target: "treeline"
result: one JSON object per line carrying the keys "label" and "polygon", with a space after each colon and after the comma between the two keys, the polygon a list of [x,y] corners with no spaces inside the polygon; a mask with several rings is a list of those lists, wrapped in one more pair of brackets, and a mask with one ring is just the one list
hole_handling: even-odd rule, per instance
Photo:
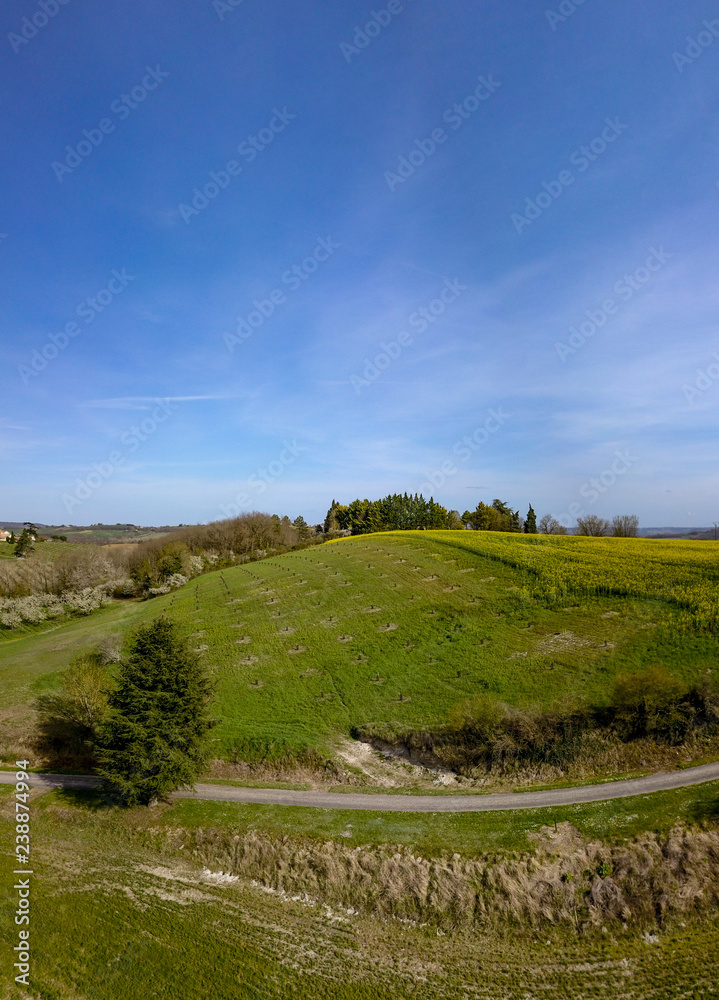
{"label": "treeline", "polygon": [[536,516],[530,504],[526,519],[522,520],[518,510],[513,510],[508,504],[496,498],[491,505],[480,502],[474,511],[465,511],[461,518],[462,525],[474,530],[537,533]]}
{"label": "treeline", "polygon": [[458,511],[449,511],[431,498],[427,500],[420,494],[405,494],[392,494],[374,501],[356,499],[346,506],[333,500],[323,524],[325,533],[340,531],[349,532],[353,535],[383,531],[463,528]]}
{"label": "treeline", "polygon": [[392,494],[374,501],[356,499],[346,506],[333,500],[324,522],[324,532],[343,531],[354,535],[381,531],[437,529],[444,530],[461,530],[466,529],[500,531],[537,531],[536,516],[531,506],[525,520],[506,503],[496,498],[490,506],[481,502],[474,511],[466,510],[462,515],[456,510],[449,510],[430,497],[427,501],[422,494],[405,494]]}
{"label": "treeline", "polygon": [[[545,514],[538,523],[535,511],[530,503],[526,516],[521,518],[518,510],[514,510],[505,502],[495,499],[491,505],[480,502],[474,511],[465,511],[460,518],[462,525],[476,530],[514,532],[521,532],[529,534],[569,534],[570,530],[550,514]],[[617,515],[610,521],[593,514],[579,516],[571,533],[575,535],[601,537],[605,536],[622,537],[636,537],[638,533],[638,518],[634,515]]]}
{"label": "treeline", "polygon": [[[468,529],[482,531],[513,532],[531,534],[568,534],[570,530],[550,514],[545,514],[538,524],[535,509],[530,504],[524,518],[506,502],[496,498],[489,504],[480,501],[474,510],[466,510],[460,515],[459,511],[447,509],[432,498],[426,500],[422,494],[389,494],[380,500],[357,499],[346,505],[333,499],[324,521],[324,533],[342,532],[354,535],[375,532],[403,530],[459,530]],[[591,514],[579,518],[572,534],[594,536],[636,537],[638,533],[638,518],[634,515],[619,515],[610,521]]]}
{"label": "treeline", "polygon": [[133,543],[99,545],[45,543],[32,545],[16,559],[0,561],[0,627],[11,629],[69,615],[88,614],[110,599],[151,597],[166,593],[205,572],[282,553],[321,540],[324,536],[309,528],[301,516],[292,522],[286,517],[261,513],[248,513],[238,517],[205,525],[183,527],[163,536]]}
{"label": "treeline", "polygon": [[713,734],[719,731],[719,689],[709,673],[691,687],[685,686],[662,666],[652,666],[644,670],[618,675],[609,704],[600,706],[574,705],[543,711],[520,710],[501,703],[488,694],[481,694],[457,704],[446,725],[432,730],[410,730],[399,733],[391,724],[361,726],[352,734],[361,739],[403,747],[415,757],[427,763],[440,764],[460,774],[473,777],[490,771],[508,773],[533,765],[546,764],[561,768],[579,757],[585,749],[587,736],[598,732],[627,744],[640,739],[673,746],[681,746],[695,733]]}
{"label": "treeline", "polygon": [[290,518],[260,513],[252,513],[209,524],[184,527],[163,537],[134,544],[126,556],[127,571],[137,593],[157,593],[181,584],[205,571],[263,558],[282,553],[310,540],[310,535],[302,517],[291,523]]}
{"label": "treeline", "polygon": [[[616,537],[637,537],[639,525],[637,515],[616,515],[611,522],[596,515],[591,514],[578,517],[576,525],[571,532],[576,535],[599,537],[611,536]],[[547,514],[540,521],[539,529],[541,533],[550,534],[570,534],[569,529],[551,515]]]}

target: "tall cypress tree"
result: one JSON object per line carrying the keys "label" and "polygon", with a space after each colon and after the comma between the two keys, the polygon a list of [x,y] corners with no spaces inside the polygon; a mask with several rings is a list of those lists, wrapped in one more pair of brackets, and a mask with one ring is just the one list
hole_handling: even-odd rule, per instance
{"label": "tall cypress tree", "polygon": [[530,503],[524,526],[524,532],[527,533],[537,534],[538,532],[536,518],[536,514],[531,504]]}
{"label": "tall cypress tree", "polygon": [[128,805],[147,804],[156,799],[161,799],[180,786],[191,786],[208,758],[207,733],[214,723],[206,716],[211,687],[197,656],[177,634],[175,624],[162,616],[135,633],[128,658],[121,663],[117,687],[110,696],[108,717],[99,729],[96,744],[99,775],[105,779],[106,788]]}

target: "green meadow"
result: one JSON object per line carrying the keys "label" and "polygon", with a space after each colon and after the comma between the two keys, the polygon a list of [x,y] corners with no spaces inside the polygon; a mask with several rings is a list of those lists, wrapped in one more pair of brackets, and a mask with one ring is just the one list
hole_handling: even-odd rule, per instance
{"label": "green meadow", "polygon": [[[32,793],[33,877],[31,891],[31,991],[14,987],[8,957],[17,941],[12,916],[12,875],[7,864],[0,876],[3,893],[0,945],[5,957],[0,979],[2,1000],[136,1000],[139,996],[168,1000],[259,998],[271,1000],[397,1000],[414,997],[462,1000],[470,995],[502,1000],[535,1000],[548,995],[575,1000],[616,995],[643,1000],[712,996],[719,972],[719,923],[714,919],[669,922],[666,926],[628,929],[616,922],[575,935],[567,925],[443,930],[411,920],[388,919],[296,892],[271,890],[251,878],[224,875],[220,865],[207,862],[193,850],[193,837],[219,829],[243,838],[260,829],[281,838],[310,838],[321,845],[328,837],[352,836],[342,844],[402,843],[421,853],[526,850],[528,833],[553,820],[546,810],[528,811],[504,830],[500,816],[428,816],[418,828],[415,817],[296,810],[185,801],[152,809],[123,810],[109,808],[86,793]],[[618,820],[614,835],[621,841],[644,828],[665,831],[678,819],[703,822],[716,801],[716,785],[611,804],[602,821]],[[12,842],[12,789],[0,786],[0,839]],[[591,837],[596,831],[600,805],[574,809],[570,820]]]}

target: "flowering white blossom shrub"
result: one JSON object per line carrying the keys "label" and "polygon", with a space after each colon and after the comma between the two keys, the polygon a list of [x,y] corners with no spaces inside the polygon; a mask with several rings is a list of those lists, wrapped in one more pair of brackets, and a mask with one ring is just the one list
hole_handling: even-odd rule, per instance
{"label": "flowering white blossom shrub", "polygon": [[188,581],[188,577],[176,572],[170,576],[162,585],[149,589],[148,593],[152,596],[160,596],[168,593],[172,590],[185,585]]}
{"label": "flowering white blossom shrub", "polygon": [[77,614],[88,615],[109,601],[105,585],[92,588],[88,587],[78,591],[67,591],[59,596],[47,593],[13,598],[0,598],[0,626],[10,629],[18,628],[22,623],[33,625],[49,619],[56,619],[69,614]]}
{"label": "flowering white blossom shrub", "polygon": [[108,591],[114,597],[120,599],[134,597],[137,593],[137,586],[131,578],[126,577],[114,580],[111,584],[107,585]]}
{"label": "flowering white blossom shrub", "polygon": [[12,629],[21,624],[22,618],[19,612],[13,607],[5,606],[13,603],[3,599],[0,605],[0,626],[5,628]]}
{"label": "flowering white blossom shrub", "polygon": [[104,604],[111,603],[104,586],[97,587],[86,587],[81,590],[64,592],[61,596],[62,601],[69,613],[87,615],[96,610]]}

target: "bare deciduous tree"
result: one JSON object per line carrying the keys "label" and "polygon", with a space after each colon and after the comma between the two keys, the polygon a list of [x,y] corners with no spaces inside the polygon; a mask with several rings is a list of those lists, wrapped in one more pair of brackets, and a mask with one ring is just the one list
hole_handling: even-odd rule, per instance
{"label": "bare deciduous tree", "polygon": [[566,527],[562,525],[559,521],[550,514],[544,514],[539,523],[539,532],[543,534],[567,534],[568,532]]}
{"label": "bare deciduous tree", "polygon": [[579,535],[601,537],[609,534],[611,527],[610,522],[593,514],[591,514],[577,519],[577,523],[574,534]]}
{"label": "bare deciduous tree", "polygon": [[638,533],[638,517],[635,515],[618,515],[613,518],[611,528],[613,537],[637,537]]}

